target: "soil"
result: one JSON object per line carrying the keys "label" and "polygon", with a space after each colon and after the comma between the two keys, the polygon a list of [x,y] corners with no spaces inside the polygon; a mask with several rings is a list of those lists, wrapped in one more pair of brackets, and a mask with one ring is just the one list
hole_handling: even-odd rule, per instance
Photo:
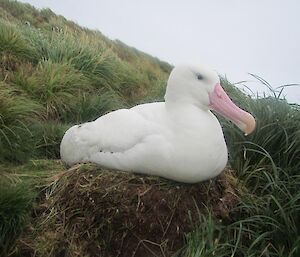
{"label": "soil", "polygon": [[104,170],[91,165],[79,165],[53,178],[49,186],[41,192],[38,203],[33,213],[32,223],[27,229],[18,243],[16,256],[51,256],[63,257],[68,256],[139,257],[170,256],[184,246],[184,234],[193,230],[199,223],[199,215],[211,210],[215,218],[222,219],[227,218],[230,210],[238,201],[236,186],[236,180],[231,169],[227,167],[221,175],[212,180],[195,184],[183,184],[156,177]]}

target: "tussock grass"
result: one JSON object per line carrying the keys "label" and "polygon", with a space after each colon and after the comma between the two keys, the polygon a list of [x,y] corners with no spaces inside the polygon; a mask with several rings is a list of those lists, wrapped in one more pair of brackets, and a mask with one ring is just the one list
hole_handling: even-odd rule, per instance
{"label": "tussock grass", "polygon": [[12,25],[0,19],[0,53],[11,54],[12,54],[21,59],[27,59],[32,60],[34,53],[34,49],[29,45],[27,43],[25,38],[20,31],[15,25]]}
{"label": "tussock grass", "polygon": [[[0,207],[1,225],[0,235],[1,255],[6,256],[10,250],[26,222],[30,208],[29,189],[34,184],[38,184],[40,188],[52,174],[52,170],[38,161],[27,161],[31,158],[59,158],[59,144],[66,129],[75,123],[90,121],[109,111],[123,107],[130,106],[140,101],[157,87],[161,81],[166,79],[171,66],[141,52],[128,48],[127,53],[133,57],[129,60],[121,56],[124,46],[103,36],[100,32],[84,29],[47,9],[39,11],[29,5],[7,0],[0,0],[0,136],[0,161],[2,170],[0,174],[0,202],[5,196],[8,204]],[[15,203],[14,215],[4,211]],[[11,182],[2,186],[2,182],[4,178]],[[26,167],[22,166],[16,167],[16,163],[26,163]],[[43,245],[39,245],[37,251],[41,252]],[[6,175],[16,171],[19,175]],[[56,163],[48,164],[56,169]],[[165,70],[160,70],[160,65],[164,66]]]}
{"label": "tussock grass", "polygon": [[28,127],[28,122],[31,122],[39,117],[39,113],[40,107],[36,102],[32,101],[27,98],[18,95],[12,90],[4,83],[0,83],[0,161],[8,161],[21,162],[27,160],[31,156],[32,146],[32,135]]}
{"label": "tussock grass", "polygon": [[[270,164],[273,160],[273,165],[289,170],[290,175],[294,174],[291,170],[296,170],[299,168],[300,148],[299,125],[300,121],[300,108],[298,107],[289,105],[285,100],[270,97],[266,98],[249,101],[248,108],[255,116],[257,120],[257,128],[255,132],[246,139],[232,127],[229,128],[231,132],[227,131],[237,138],[236,142],[245,142],[240,144],[240,147],[245,147],[249,150],[244,154],[247,154],[246,159],[253,165],[256,161],[258,156],[265,155],[264,160]],[[238,152],[242,148],[235,148]],[[243,158],[236,158],[240,160]]]}
{"label": "tussock grass", "polygon": [[[201,216],[200,223],[196,230],[187,236],[187,244],[179,256],[211,256],[212,252],[216,256],[299,256],[299,194],[285,198],[280,198],[272,194],[267,194],[261,197],[249,194],[244,197],[237,207],[232,209],[229,215],[230,219],[219,221],[208,216]],[[295,205],[292,208],[291,204]],[[203,255],[196,255],[201,253]]]}
{"label": "tussock grass", "polygon": [[[122,58],[121,53],[125,46],[104,37],[100,32],[84,29],[60,16],[56,16],[50,9],[38,11],[29,5],[20,4],[14,1],[0,0],[0,7],[3,11],[3,15],[0,15],[0,77],[1,81],[0,96],[3,101],[0,105],[1,122],[0,127],[1,160],[23,162],[39,153],[48,157],[58,157],[57,143],[50,144],[57,148],[49,151],[49,138],[53,138],[54,126],[49,130],[49,123],[57,124],[56,132],[61,136],[60,127],[68,126],[75,123],[90,121],[109,111],[123,107],[131,106],[143,99],[155,90],[167,76],[166,72],[160,69],[160,64],[159,60],[133,49],[127,48],[127,54],[133,58]],[[47,150],[43,151],[41,145],[47,145]],[[42,124],[45,121],[45,125],[32,125],[32,123]],[[169,66],[164,62],[165,69]],[[152,100],[157,97],[153,94]]]}
{"label": "tussock grass", "polygon": [[46,120],[53,120],[58,119],[63,113],[69,109],[70,103],[76,99],[79,94],[80,90],[87,90],[88,86],[85,81],[83,75],[77,71],[67,64],[54,63],[51,61],[44,61],[40,62],[36,70],[30,79],[32,83],[28,84],[32,87],[28,89],[30,94],[33,98],[38,100],[44,106],[46,111],[45,116]]}
{"label": "tussock grass", "polygon": [[[300,231],[300,195],[299,191],[300,185],[299,167],[300,163],[300,139],[299,135],[300,109],[298,105],[291,105],[278,97],[268,97],[256,99],[252,99],[240,92],[228,90],[243,108],[253,113],[257,121],[257,128],[253,134],[246,137],[232,124],[224,120],[222,121],[228,146],[229,146],[231,165],[236,170],[241,182],[248,190],[244,192],[239,204],[230,211],[229,218],[221,221],[202,216],[198,228],[191,234],[187,235],[187,245],[182,251],[180,256],[234,256],[286,256],[295,257],[300,255],[299,239]],[[215,239],[205,241],[205,237]],[[198,238],[202,239],[199,244]]]}
{"label": "tussock grass", "polygon": [[50,121],[52,122],[36,123],[30,126],[30,130],[34,136],[34,148],[33,157],[39,158],[54,159],[60,159],[60,154],[59,149],[60,143],[65,132],[69,127],[69,126],[59,123]]}
{"label": "tussock grass", "polygon": [[78,97],[76,103],[75,101],[70,105],[70,109],[63,114],[61,118],[63,122],[72,124],[73,123],[77,124],[95,120],[97,118],[109,112],[124,107],[128,107],[124,100],[122,100],[121,96],[113,90],[99,90],[96,95],[89,93],[83,93]]}
{"label": "tussock grass", "polygon": [[16,240],[22,231],[27,221],[28,221],[34,198],[34,193],[29,189],[30,187],[22,182],[13,182],[3,177],[0,173],[0,256],[7,256],[7,253],[11,250],[14,245],[15,240]]}

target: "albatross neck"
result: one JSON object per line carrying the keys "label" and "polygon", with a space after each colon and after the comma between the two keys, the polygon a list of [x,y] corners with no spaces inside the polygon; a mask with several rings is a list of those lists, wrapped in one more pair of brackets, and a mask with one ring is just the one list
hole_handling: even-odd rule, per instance
{"label": "albatross neck", "polygon": [[169,115],[169,117],[178,122],[182,121],[183,122],[189,122],[194,123],[196,119],[197,120],[201,119],[201,117],[206,118],[210,118],[213,116],[212,112],[207,108],[209,107],[204,107],[198,104],[197,105],[189,102],[184,101],[172,102],[174,101],[170,102],[165,102],[165,106],[166,110]]}

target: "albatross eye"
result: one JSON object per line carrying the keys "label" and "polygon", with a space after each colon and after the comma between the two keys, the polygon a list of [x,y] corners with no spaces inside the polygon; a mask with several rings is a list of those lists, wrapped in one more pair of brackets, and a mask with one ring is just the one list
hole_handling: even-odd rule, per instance
{"label": "albatross eye", "polygon": [[201,74],[197,74],[197,79],[199,80],[203,80],[203,76]]}

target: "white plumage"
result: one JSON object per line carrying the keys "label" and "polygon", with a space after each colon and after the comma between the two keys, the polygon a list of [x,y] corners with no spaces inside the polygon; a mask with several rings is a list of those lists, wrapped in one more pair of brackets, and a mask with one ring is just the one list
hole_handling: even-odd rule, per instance
{"label": "white plumage", "polygon": [[65,134],[61,143],[61,157],[64,162],[71,165],[82,162],[93,162],[103,167],[160,176],[177,181],[192,183],[203,181],[218,175],[224,168],[227,162],[227,149],[220,124],[210,109],[214,109],[231,120],[247,133],[251,133],[255,126],[254,118],[234,105],[221,88],[218,76],[215,72],[203,66],[187,66],[183,65],[174,68],[169,77],[165,98],[165,102],[159,102],[139,105],[130,109],[121,109],[107,114],[94,121],[71,127]]}

